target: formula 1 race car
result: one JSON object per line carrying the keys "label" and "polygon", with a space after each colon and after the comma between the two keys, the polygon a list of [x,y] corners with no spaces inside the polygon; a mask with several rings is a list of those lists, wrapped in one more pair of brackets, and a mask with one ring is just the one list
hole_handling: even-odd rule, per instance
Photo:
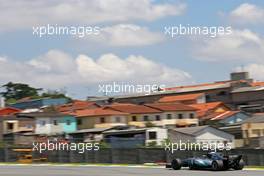
{"label": "formula 1 race car", "polygon": [[230,155],[224,156],[220,153],[216,153],[212,152],[205,155],[201,157],[196,157],[188,158],[183,160],[179,159],[173,159],[171,163],[166,165],[166,168],[173,168],[171,169],[178,170],[182,168],[180,167],[189,167],[189,169],[209,169],[215,171],[226,170],[231,169],[238,170],[242,170],[244,166],[244,162],[242,159],[242,155]]}

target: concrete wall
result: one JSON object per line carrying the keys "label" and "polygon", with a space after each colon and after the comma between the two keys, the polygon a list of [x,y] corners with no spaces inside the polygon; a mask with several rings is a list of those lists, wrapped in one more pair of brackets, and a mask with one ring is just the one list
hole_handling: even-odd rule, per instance
{"label": "concrete wall", "polygon": [[[200,156],[203,154],[206,154],[206,152],[200,151],[177,151],[173,153],[173,154],[161,148],[139,148],[135,149],[102,149],[98,151],[87,151],[81,155],[77,152],[71,151],[58,151],[60,152],[50,151],[45,153],[48,157],[48,161],[51,162],[67,163],[71,162],[80,163],[108,163],[141,164],[145,163],[166,162],[170,162],[174,158],[178,158],[183,159],[187,157]],[[246,165],[264,166],[264,149],[238,149],[229,151],[229,154],[241,154]],[[16,161],[17,159],[16,153],[11,150],[13,149],[7,148],[0,148],[0,162],[7,162]],[[36,152],[32,154],[36,158],[40,156],[40,154]]]}
{"label": "concrete wall", "polygon": [[[70,163],[68,162],[85,163],[122,163],[126,164],[128,163],[133,164],[137,164],[157,162],[170,162],[174,158],[179,158],[183,159],[187,157],[198,156],[207,153],[200,151],[184,151],[176,152],[172,154],[168,152],[164,151],[164,149],[156,148],[151,148],[145,149],[102,149],[99,151],[91,151],[80,154],[77,152],[60,151],[58,152],[46,152],[49,162]],[[258,149],[260,150],[248,149],[240,149],[238,150],[232,150],[228,153],[233,154],[239,154],[243,155],[243,159],[247,165],[251,165],[262,166],[264,165],[264,150]],[[0,148],[0,162],[7,162],[16,161],[17,159],[16,153],[11,150],[13,149],[4,148]],[[41,154],[37,153],[33,153],[33,156],[37,158]]]}

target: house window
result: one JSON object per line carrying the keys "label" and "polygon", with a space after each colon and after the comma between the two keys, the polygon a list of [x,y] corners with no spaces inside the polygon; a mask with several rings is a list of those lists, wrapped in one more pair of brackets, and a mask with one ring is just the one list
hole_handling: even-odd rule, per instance
{"label": "house window", "polygon": [[45,126],[46,125],[46,121],[42,120],[44,121],[41,121],[41,126]]}
{"label": "house window", "polygon": [[157,139],[157,133],[155,132],[150,132],[148,133],[149,135],[149,140],[153,140]]}
{"label": "house window", "polygon": [[53,123],[53,125],[58,125],[58,124],[57,120],[54,120]]}
{"label": "house window", "polygon": [[100,118],[100,123],[105,123],[105,118],[103,117]]}
{"label": "house window", "polygon": [[182,119],[183,118],[183,114],[178,114],[178,119]]}
{"label": "house window", "polygon": [[116,123],[120,123],[121,122],[121,118],[120,117],[116,117],[115,120]]}
{"label": "house window", "polygon": [[146,115],[143,117],[144,121],[148,121],[149,119],[147,115]]}
{"label": "house window", "polygon": [[227,95],[227,92],[225,91],[220,91],[220,92],[216,94],[219,96],[223,96]]}
{"label": "house window", "polygon": [[156,121],[160,121],[161,120],[160,115],[156,115],[155,118],[156,116]]}
{"label": "house window", "polygon": [[137,121],[137,117],[136,116],[132,116],[132,121]]}
{"label": "house window", "polygon": [[29,129],[31,129],[33,126],[31,124],[27,124],[25,127]]}
{"label": "house window", "polygon": [[9,130],[13,130],[14,126],[14,124],[12,123],[7,123],[7,129]]}
{"label": "house window", "polygon": [[190,113],[190,118],[193,119],[194,118],[194,114],[192,113]]}
{"label": "house window", "polygon": [[66,124],[69,125],[71,125],[71,121],[70,120],[66,120]]}
{"label": "house window", "polygon": [[167,114],[167,119],[172,119],[172,115],[171,114]]}
{"label": "house window", "polygon": [[260,136],[261,132],[259,129],[255,129],[251,131],[253,132],[252,133],[258,136]]}
{"label": "house window", "polygon": [[77,125],[82,125],[82,120],[80,119],[77,120]]}

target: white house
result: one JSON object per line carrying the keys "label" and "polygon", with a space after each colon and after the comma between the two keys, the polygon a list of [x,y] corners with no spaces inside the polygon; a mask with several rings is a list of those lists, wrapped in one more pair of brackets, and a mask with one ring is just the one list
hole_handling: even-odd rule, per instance
{"label": "white house", "polygon": [[220,144],[220,143],[224,144],[228,143],[233,149],[234,145],[234,136],[221,130],[205,125],[205,126],[190,127],[184,128],[177,128],[169,130],[169,137],[170,141],[175,142],[173,143],[178,143],[179,141],[184,142],[191,142],[199,144],[197,143]]}

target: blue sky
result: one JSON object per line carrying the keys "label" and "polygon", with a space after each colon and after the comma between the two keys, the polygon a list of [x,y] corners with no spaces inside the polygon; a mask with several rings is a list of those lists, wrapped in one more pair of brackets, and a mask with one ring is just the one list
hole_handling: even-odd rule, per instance
{"label": "blue sky", "polygon": [[[164,84],[170,86],[209,82],[228,79],[230,71],[238,70],[242,65],[244,70],[250,71],[252,77],[258,80],[264,80],[264,63],[263,59],[264,49],[263,25],[264,11],[264,1],[231,0],[213,1],[209,0],[199,1],[190,0],[186,1],[181,0],[155,1],[151,0],[133,1],[128,0],[120,4],[114,1],[96,1],[92,0],[87,2],[75,1],[36,1],[30,4],[26,1],[8,1],[0,0],[0,83],[3,84],[9,81],[29,83],[34,86],[43,87],[47,89],[67,89],[69,95],[79,98],[84,98],[88,95],[98,94],[97,90],[98,84],[108,83],[113,81],[145,84]],[[88,36],[84,39],[77,39],[72,36],[45,36],[41,38],[32,35],[32,26],[49,24],[69,25],[99,26],[107,30],[100,37]],[[232,36],[219,36],[212,38],[205,36],[184,36],[173,38],[164,35],[164,26],[176,26],[180,24],[194,26],[232,26]],[[96,8],[102,9],[97,13]],[[120,32],[115,32],[121,28]]]}

